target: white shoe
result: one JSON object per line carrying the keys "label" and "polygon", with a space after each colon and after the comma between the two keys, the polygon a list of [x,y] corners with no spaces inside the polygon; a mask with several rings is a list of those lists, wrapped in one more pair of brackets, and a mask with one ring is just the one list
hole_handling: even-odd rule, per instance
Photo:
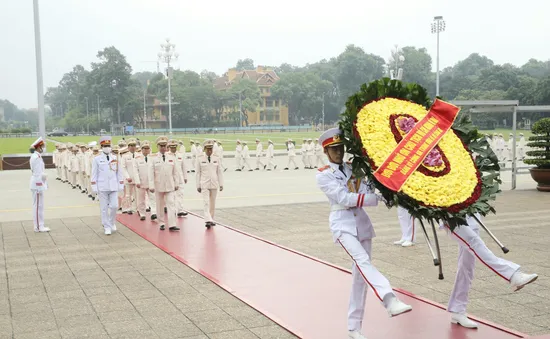
{"label": "white shoe", "polygon": [[405,241],[400,245],[403,247],[410,247],[415,245],[415,243],[410,241]]}
{"label": "white shoe", "polygon": [[47,227],[44,227],[37,230],[37,229],[33,230],[36,232],[48,232],[51,230]]}
{"label": "white shoe", "polygon": [[111,229],[107,228],[104,230],[104,234],[107,235],[111,235]]}
{"label": "white shoe", "polygon": [[390,302],[387,308],[388,314],[389,312],[390,317],[398,315],[412,310],[412,306],[406,304],[402,302],[395,297],[390,301]]}
{"label": "white shoe", "polygon": [[451,312],[451,323],[456,324],[457,324],[466,328],[474,329],[478,329],[478,324],[470,319],[464,314],[462,314]]}
{"label": "white shoe", "polygon": [[348,338],[351,339],[368,339],[365,336],[358,331],[349,331],[348,334]]}
{"label": "white shoe", "polygon": [[538,274],[527,274],[523,273],[518,270],[513,275],[510,280],[510,283],[515,291],[517,291],[521,289],[526,285],[533,282],[538,278]]}
{"label": "white shoe", "polygon": [[118,231],[117,230],[117,229],[116,225],[112,225],[111,227],[111,231],[114,232]]}
{"label": "white shoe", "polygon": [[402,245],[405,241],[404,239],[401,239],[392,243],[395,245]]}

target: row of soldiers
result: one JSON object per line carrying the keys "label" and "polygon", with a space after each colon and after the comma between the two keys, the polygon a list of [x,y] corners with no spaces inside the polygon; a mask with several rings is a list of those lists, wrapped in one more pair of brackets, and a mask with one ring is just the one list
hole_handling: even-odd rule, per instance
{"label": "row of soldiers", "polygon": [[[220,183],[224,181],[220,172],[218,176],[218,166],[221,172],[221,159],[213,154],[214,142],[209,139],[205,144],[205,148],[194,157],[192,170],[187,169],[184,153],[178,151],[178,146],[181,150],[182,143],[175,140],[169,140],[165,137],[157,138],[158,153],[151,154],[151,143],[147,140],[139,142],[132,138],[127,141],[122,140],[116,145],[111,145],[110,140],[102,139],[103,144],[92,143],[87,145],[82,143],[72,144],[57,144],[53,156],[57,171],[57,179],[79,189],[95,201],[98,190],[93,188],[94,182],[96,187],[101,180],[93,176],[102,176],[101,171],[94,174],[94,161],[101,156],[107,165],[116,160],[116,170],[120,170],[122,181],[120,190],[116,190],[116,205],[118,210],[132,215],[136,210],[142,220],[146,220],[146,212],[150,212],[151,221],[158,219],[163,231],[165,222],[163,214],[167,213],[170,230],[177,230],[175,218],[187,215],[183,201],[183,185],[187,183],[189,172],[197,172],[197,190],[204,193],[206,226],[214,225],[213,217],[215,205],[215,196],[212,186],[222,189]],[[106,206],[102,211],[103,225],[107,235],[116,229],[114,218],[116,211],[110,215]],[[208,170],[210,166],[203,166],[203,160],[210,160],[215,159],[215,171]],[[170,173],[158,164],[158,159],[162,159],[162,166],[165,162]],[[108,195],[103,201],[108,201],[113,198]]]}
{"label": "row of soldiers", "polygon": [[[500,161],[512,161],[513,155],[513,146],[515,142],[515,139],[512,133],[509,134],[508,142],[505,141],[503,135],[494,133],[492,136],[487,136],[489,144],[499,160]],[[523,133],[518,134],[520,137],[519,142],[516,143],[516,159],[523,160],[525,157],[526,147],[526,143],[525,138]]]}

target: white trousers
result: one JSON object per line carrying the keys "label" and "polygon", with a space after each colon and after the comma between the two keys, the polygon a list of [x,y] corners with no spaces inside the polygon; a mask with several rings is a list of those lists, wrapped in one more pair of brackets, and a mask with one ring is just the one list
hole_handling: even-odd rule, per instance
{"label": "white trousers", "polygon": [[67,181],[68,179],[68,172],[67,167],[63,166],[61,169],[61,177],[63,181]]}
{"label": "white trousers", "polygon": [[[295,157],[296,156],[290,156],[289,154],[288,159],[287,169],[288,168],[296,168],[299,166],[296,164]],[[291,164],[293,164],[293,167],[291,167]]]}
{"label": "white trousers", "polygon": [[101,217],[102,224],[105,229],[111,229],[115,225],[116,219],[116,215],[118,208],[118,191],[99,191],[98,193],[100,205]]}
{"label": "white trousers", "polygon": [[474,218],[468,218],[468,226],[461,226],[457,228],[451,233],[451,237],[455,239],[459,244],[458,268],[454,286],[451,294],[448,306],[448,312],[465,313],[468,302],[468,296],[474,276],[475,263],[476,257],[486,266],[498,275],[507,281],[510,281],[511,276],[521,267],[514,263],[498,257],[492,252],[487,247],[479,235],[479,226]]}
{"label": "white trousers", "polygon": [[302,161],[304,165],[304,167],[308,167],[310,166],[309,161],[309,160],[308,156],[304,153],[302,155]]}
{"label": "white trousers", "polygon": [[123,206],[122,206],[124,211],[136,211],[137,200],[136,197],[136,185],[134,184],[125,183],[125,194],[123,202]]}
{"label": "white trousers", "polygon": [[275,165],[276,166],[274,162],[274,158],[273,156],[269,158],[268,161],[268,169],[274,169]]}
{"label": "white trousers", "polygon": [[44,228],[44,191],[32,190],[31,191],[33,199],[33,218],[34,230],[37,231],[40,229]]}
{"label": "white trousers", "polygon": [[88,186],[88,184],[87,175],[82,171],[80,172],[79,173],[81,186],[81,190],[86,190]]}
{"label": "white trousers", "polygon": [[[167,192],[161,192],[155,191],[155,197],[158,210],[157,218],[160,225],[164,225],[170,227],[176,226],[176,214],[175,197],[176,193],[175,191]],[[167,208],[167,212],[165,217],[164,209],[165,205]],[[168,225],[166,225],[166,218],[168,222]]]}
{"label": "white trousers", "polygon": [[398,213],[398,218],[400,225],[402,233],[401,240],[409,241],[414,242],[416,241],[416,229],[415,220],[410,214],[407,209],[400,206],[399,205],[397,209]]}
{"label": "white trousers", "polygon": [[307,156],[309,165],[311,166],[309,167],[314,167],[315,165],[315,158],[314,154],[308,154]]}
{"label": "white trousers", "polygon": [[240,153],[236,153],[235,156],[236,165],[237,169],[241,169],[242,167],[242,157]]}
{"label": "white trousers", "polygon": [[372,239],[366,239],[361,241],[355,236],[348,233],[342,233],[338,241],[348,254],[353,260],[352,271],[352,289],[350,297],[348,312],[348,330],[352,331],[361,329],[365,308],[367,289],[367,285],[372,289],[376,297],[377,297],[381,303],[387,294],[393,294],[392,288],[387,278],[380,273],[371,263],[371,251]]}
{"label": "white trousers", "polygon": [[185,212],[184,207],[184,196],[183,187],[179,187],[179,189],[174,193],[176,193],[175,197],[176,213],[178,213]]}
{"label": "white trousers", "polygon": [[56,165],[56,170],[57,178],[61,178],[62,176],[62,171],[61,167]]}
{"label": "white trousers", "polygon": [[209,222],[213,222],[214,215],[215,211],[215,204],[218,191],[217,189],[202,189],[201,192],[203,198],[204,210],[204,217],[205,221]]}
{"label": "white trousers", "polygon": [[257,153],[256,158],[256,168],[263,168],[264,164],[261,158],[261,153],[259,156]]}
{"label": "white trousers", "polygon": [[251,168],[251,167],[249,163],[249,158],[242,158],[242,166],[240,167],[244,167],[246,169],[250,170]]}
{"label": "white trousers", "polygon": [[140,216],[145,216],[147,207],[151,207],[151,214],[156,214],[156,203],[155,194],[150,192],[148,188],[136,188],[137,192],[137,198],[136,196],[137,204],[137,211]]}

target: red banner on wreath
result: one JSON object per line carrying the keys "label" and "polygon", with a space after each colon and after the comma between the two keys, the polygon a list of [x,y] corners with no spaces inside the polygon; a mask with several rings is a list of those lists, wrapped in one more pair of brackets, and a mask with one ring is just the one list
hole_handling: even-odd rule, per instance
{"label": "red banner on wreath", "polygon": [[374,175],[377,180],[385,186],[393,191],[398,192],[412,174],[421,164],[430,151],[434,148],[445,134],[452,126],[460,110],[460,108],[443,101],[436,99],[430,110],[426,116],[416,124],[402,140],[384,162],[376,171]]}

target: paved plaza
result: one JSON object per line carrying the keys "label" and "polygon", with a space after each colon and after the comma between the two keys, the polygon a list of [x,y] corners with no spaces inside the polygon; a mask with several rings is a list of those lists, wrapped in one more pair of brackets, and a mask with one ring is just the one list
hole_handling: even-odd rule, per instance
{"label": "paved plaza", "polygon": [[[50,234],[36,234],[32,231],[31,198],[28,188],[29,171],[0,171],[0,239],[0,338],[294,338],[291,334],[200,275],[121,225],[117,233],[109,237],[103,236],[97,203],[53,179],[46,195],[45,215]],[[487,218],[487,225],[511,251],[505,256],[484,232],[482,236],[494,252],[522,265],[527,272],[537,272],[540,276],[537,282],[514,294],[505,282],[485,267],[477,265],[468,313],[531,335],[550,334],[550,250],[550,195],[535,191],[530,175],[519,175],[517,191],[504,191],[495,202],[498,213]],[[227,167],[225,189],[219,196],[217,219],[239,229],[347,268],[351,263],[346,254],[332,242],[328,226],[328,202],[315,186],[315,170],[280,171],[286,159],[277,156],[277,171],[235,172],[233,159],[224,159]],[[402,248],[390,244],[400,237],[396,211],[382,206],[368,210],[377,233],[374,243],[374,263],[389,279],[392,285],[446,305],[456,270],[457,244],[441,231],[440,236],[445,280],[439,281],[423,238],[412,248]],[[185,188],[187,208],[201,213],[202,203],[192,175]],[[51,179],[55,172],[48,171]]]}

